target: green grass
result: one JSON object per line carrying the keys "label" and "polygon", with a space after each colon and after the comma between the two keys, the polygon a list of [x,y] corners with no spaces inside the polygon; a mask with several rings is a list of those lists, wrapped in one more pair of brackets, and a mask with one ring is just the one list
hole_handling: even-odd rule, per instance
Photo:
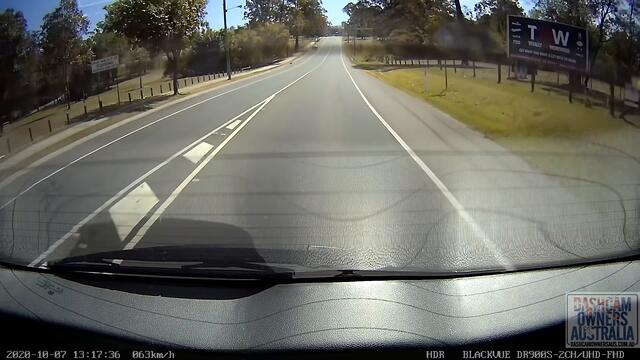
{"label": "green grass", "polygon": [[475,79],[471,69],[458,69],[456,74],[452,68],[448,68],[448,87],[446,91],[444,71],[434,67],[429,67],[425,78],[425,69],[406,69],[387,71],[369,71],[372,75],[394,86],[423,99],[459,120],[493,138],[506,137],[545,137],[549,136],[570,137],[619,129],[625,124],[617,119],[611,118],[604,107],[587,107],[580,101],[569,104],[567,97],[549,86],[538,86],[535,92],[531,94],[528,82],[506,80],[506,69],[503,69],[503,84],[497,84],[497,69],[477,69]]}

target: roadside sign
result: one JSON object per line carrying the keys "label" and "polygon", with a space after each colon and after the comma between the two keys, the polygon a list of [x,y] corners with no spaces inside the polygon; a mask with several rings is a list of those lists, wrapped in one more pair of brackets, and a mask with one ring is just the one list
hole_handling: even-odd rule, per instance
{"label": "roadside sign", "polygon": [[507,41],[508,57],[541,63],[572,70],[589,71],[589,49],[587,29],[565,24],[509,15],[507,22],[508,34]]}
{"label": "roadside sign", "polygon": [[93,74],[117,68],[119,64],[119,57],[120,56],[116,55],[111,56],[96,60],[91,62],[91,68]]}

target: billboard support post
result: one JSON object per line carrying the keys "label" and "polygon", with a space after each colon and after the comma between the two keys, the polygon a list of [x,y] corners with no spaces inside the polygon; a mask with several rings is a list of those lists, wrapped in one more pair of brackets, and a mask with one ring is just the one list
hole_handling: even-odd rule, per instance
{"label": "billboard support post", "polygon": [[448,72],[447,70],[448,66],[446,58],[444,61],[444,66],[445,84],[445,90],[449,89],[448,88]]}
{"label": "billboard support post", "polygon": [[531,92],[533,93],[535,89],[535,81],[536,75],[535,70],[536,69],[532,68],[531,73]]}
{"label": "billboard support post", "polygon": [[572,74],[571,70],[568,74],[569,80],[568,86],[568,90],[569,94],[568,95],[569,103],[573,103],[573,83],[572,78]]}
{"label": "billboard support post", "polygon": [[122,104],[121,103],[120,93],[119,86],[119,81],[118,70],[116,67],[116,80],[115,78],[116,83],[116,87],[117,97],[118,105]]}

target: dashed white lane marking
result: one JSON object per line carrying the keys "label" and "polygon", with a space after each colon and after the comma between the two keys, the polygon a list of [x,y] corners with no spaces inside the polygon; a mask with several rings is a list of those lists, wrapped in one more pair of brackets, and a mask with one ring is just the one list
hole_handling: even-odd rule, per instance
{"label": "dashed white lane marking", "polygon": [[194,163],[198,163],[203,157],[213,149],[213,146],[205,142],[202,142],[186,153],[182,156]]}
{"label": "dashed white lane marking", "polygon": [[139,223],[145,216],[159,201],[156,195],[146,182],[141,184],[127,195],[111,207],[108,212],[117,230],[120,241],[124,241],[135,225]]}
{"label": "dashed white lane marking", "polygon": [[462,219],[468,224],[472,232],[484,245],[492,254],[504,269],[513,271],[514,267],[510,262],[502,253],[498,247],[486,234],[456,197],[429,167],[424,162],[415,152],[397,133],[377,111],[366,97],[357,84],[347,68],[344,58],[341,53],[341,58],[343,66],[347,74],[360,96],[364,101],[370,110],[388,131],[410,156],[419,167],[435,184],[454,208]]}
{"label": "dashed white lane marking", "polygon": [[183,191],[214,158],[257,114],[278,95],[316,70],[324,64],[328,56],[328,53],[319,65],[295,80],[272,95],[262,102],[260,106],[235,130],[214,150],[181,182],[163,203],[162,203],[139,229],[132,239],[124,248],[124,250],[132,250],[152,226]]}
{"label": "dashed white lane marking", "polygon": [[[101,206],[93,212],[84,218],[67,233],[50,246],[48,249],[35,259],[27,266],[31,267],[42,266],[42,264],[49,255],[69,238],[78,232],[85,225],[101,212],[108,208],[112,204],[127,193],[137,185],[141,183],[148,177],[159,170],[173,160],[191,149],[204,140],[229,124],[244,116],[282,92],[323,65],[328,57],[328,52],[321,63],[291,83],[281,89],[266,99],[261,101],[225,123],[208,133],[173,155],[169,158],[144,174],[137,179],[108,200]],[[239,131],[244,125],[244,124],[235,131]]]}
{"label": "dashed white lane marking", "polygon": [[200,172],[207,165],[238,132],[262,110],[273,98],[273,96],[268,99],[257,109],[251,115],[241,126],[228,137],[195,168],[178,186],[170,195],[156,210],[141,227],[131,240],[124,248],[124,250],[128,250],[133,249],[144,236],[150,228],[174,201],[182,191],[186,188],[188,184],[192,182]]}
{"label": "dashed white lane marking", "polygon": [[227,129],[234,130],[241,122],[241,120],[237,120],[226,127]]}
{"label": "dashed white lane marking", "polygon": [[164,161],[142,175],[120,191],[91,213],[84,218],[69,231],[55,242],[44,252],[29,264],[30,267],[38,266],[42,262],[57,248],[73,235],[79,232],[80,229],[100,213],[108,208],[119,199],[143,182],[150,176],[162,168],[175,159],[188,151],[204,140],[230,123],[250,112],[262,104],[263,101],[246,110],[240,114],[193,142]]}
{"label": "dashed white lane marking", "polygon": [[0,159],[2,159],[7,156],[5,155],[0,155]]}

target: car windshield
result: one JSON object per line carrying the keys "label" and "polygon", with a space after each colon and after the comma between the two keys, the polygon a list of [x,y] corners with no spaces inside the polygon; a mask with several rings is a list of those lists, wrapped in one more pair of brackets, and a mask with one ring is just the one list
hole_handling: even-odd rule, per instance
{"label": "car windshield", "polygon": [[367,273],[469,274],[570,265],[628,257],[640,253],[640,4],[633,0],[443,0],[439,1],[255,0],[3,0],[0,10],[0,257],[3,264],[55,269],[131,269],[174,274],[214,271],[219,275],[362,271]]}

